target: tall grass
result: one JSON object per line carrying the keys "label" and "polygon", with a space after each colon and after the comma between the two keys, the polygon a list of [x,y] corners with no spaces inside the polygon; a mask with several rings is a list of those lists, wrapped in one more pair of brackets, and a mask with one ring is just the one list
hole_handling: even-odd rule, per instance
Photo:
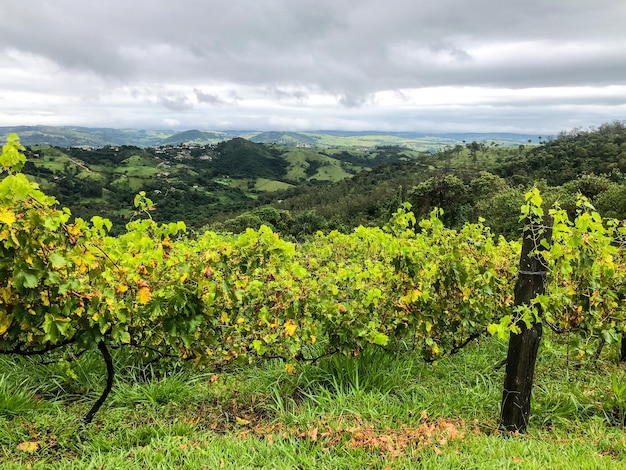
{"label": "tall grass", "polygon": [[114,351],[118,371],[112,395],[89,428],[82,427],[80,420],[104,385],[104,368],[97,354],[87,353],[68,362],[64,356],[55,357],[48,365],[33,359],[0,357],[0,468],[273,468],[576,468],[626,468],[626,437],[623,418],[626,407],[626,371],[617,361],[617,352],[608,348],[596,365],[566,357],[566,347],[554,339],[546,342],[538,361],[531,421],[528,434],[521,436],[504,436],[497,430],[504,369],[496,367],[506,354],[506,343],[490,338],[467,348],[457,355],[428,365],[413,353],[389,353],[376,348],[366,349],[356,356],[335,356],[299,365],[291,376],[280,361],[219,371],[197,371],[185,364],[140,364],[125,351]]}

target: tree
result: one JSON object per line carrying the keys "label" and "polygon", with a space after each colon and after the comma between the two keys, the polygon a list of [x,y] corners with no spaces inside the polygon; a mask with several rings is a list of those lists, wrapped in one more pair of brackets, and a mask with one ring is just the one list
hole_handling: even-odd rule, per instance
{"label": "tree", "polygon": [[436,207],[443,209],[444,213],[442,219],[447,225],[452,226],[462,223],[465,219],[464,211],[466,210],[467,198],[467,188],[461,179],[454,175],[447,174],[443,176],[432,177],[409,190],[407,199],[411,203],[418,218],[424,218]]}

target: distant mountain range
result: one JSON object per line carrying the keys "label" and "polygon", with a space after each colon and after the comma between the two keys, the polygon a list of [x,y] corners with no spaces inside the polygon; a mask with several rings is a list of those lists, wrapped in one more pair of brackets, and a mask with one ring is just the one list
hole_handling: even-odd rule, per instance
{"label": "distant mountain range", "polygon": [[348,131],[326,130],[304,132],[262,131],[212,131],[190,130],[180,132],[172,130],[151,130],[75,127],[33,126],[14,126],[12,127],[0,127],[0,141],[6,141],[7,136],[13,133],[17,134],[24,145],[49,145],[66,148],[73,147],[96,147],[129,145],[141,147],[154,147],[187,144],[208,144],[221,142],[237,137],[241,137],[257,143],[274,143],[288,146],[307,147],[355,147],[400,146],[422,151],[435,151],[447,146],[476,141],[502,146],[511,146],[530,143],[539,143],[540,137],[533,135],[509,133],[449,133],[435,134],[412,132]]}

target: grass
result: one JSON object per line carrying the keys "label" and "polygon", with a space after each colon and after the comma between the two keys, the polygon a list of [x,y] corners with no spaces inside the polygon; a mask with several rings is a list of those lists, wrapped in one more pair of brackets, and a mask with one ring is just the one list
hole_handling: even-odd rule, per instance
{"label": "grass", "polygon": [[326,165],[319,168],[315,174],[311,176],[310,180],[316,179],[320,181],[339,181],[343,179],[351,177],[352,175],[344,170],[339,163],[335,163]]}
{"label": "grass", "polygon": [[[329,181],[339,181],[352,175],[345,171],[341,165],[341,161],[322,153],[315,149],[291,148],[282,156],[289,164],[285,180],[296,183],[313,179]],[[307,175],[307,171],[312,161],[319,165],[315,173]],[[364,169],[366,165],[360,166],[346,165],[356,171]],[[340,153],[336,152],[328,151],[327,154]],[[355,149],[351,149],[351,152],[355,153]]]}
{"label": "grass", "polygon": [[84,428],[80,421],[102,389],[104,370],[98,355],[90,352],[71,362],[60,359],[47,366],[34,359],[0,357],[0,469],[40,468],[77,469],[118,468],[264,468],[279,469],[310,468],[481,468],[568,468],[624,468],[626,464],[626,438],[622,415],[626,399],[624,366],[617,363],[617,351],[607,351],[596,365],[566,359],[564,346],[547,341],[537,364],[532,417],[528,433],[522,436],[503,436],[497,429],[504,370],[494,367],[506,355],[506,344],[491,338],[429,366],[416,355],[387,353],[378,349],[365,350],[356,357],[335,356],[314,364],[301,364],[294,375],[287,374],[283,363],[277,361],[220,371],[195,371],[183,363],[139,365],[124,351],[114,351],[118,375],[111,396],[90,427]]}
{"label": "grass", "polygon": [[269,192],[281,190],[285,190],[293,187],[293,185],[281,181],[277,181],[263,178],[257,178],[255,182],[254,188],[258,191],[269,191]]}

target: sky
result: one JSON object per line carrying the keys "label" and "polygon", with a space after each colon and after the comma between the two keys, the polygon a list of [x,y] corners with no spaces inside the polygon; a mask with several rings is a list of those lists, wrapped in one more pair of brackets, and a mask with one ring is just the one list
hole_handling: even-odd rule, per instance
{"label": "sky", "polygon": [[321,129],[431,132],[513,132],[549,135],[578,128],[588,128],[626,118],[626,0],[95,0],[0,0],[0,126],[57,125],[152,129],[253,130],[303,131]]}

